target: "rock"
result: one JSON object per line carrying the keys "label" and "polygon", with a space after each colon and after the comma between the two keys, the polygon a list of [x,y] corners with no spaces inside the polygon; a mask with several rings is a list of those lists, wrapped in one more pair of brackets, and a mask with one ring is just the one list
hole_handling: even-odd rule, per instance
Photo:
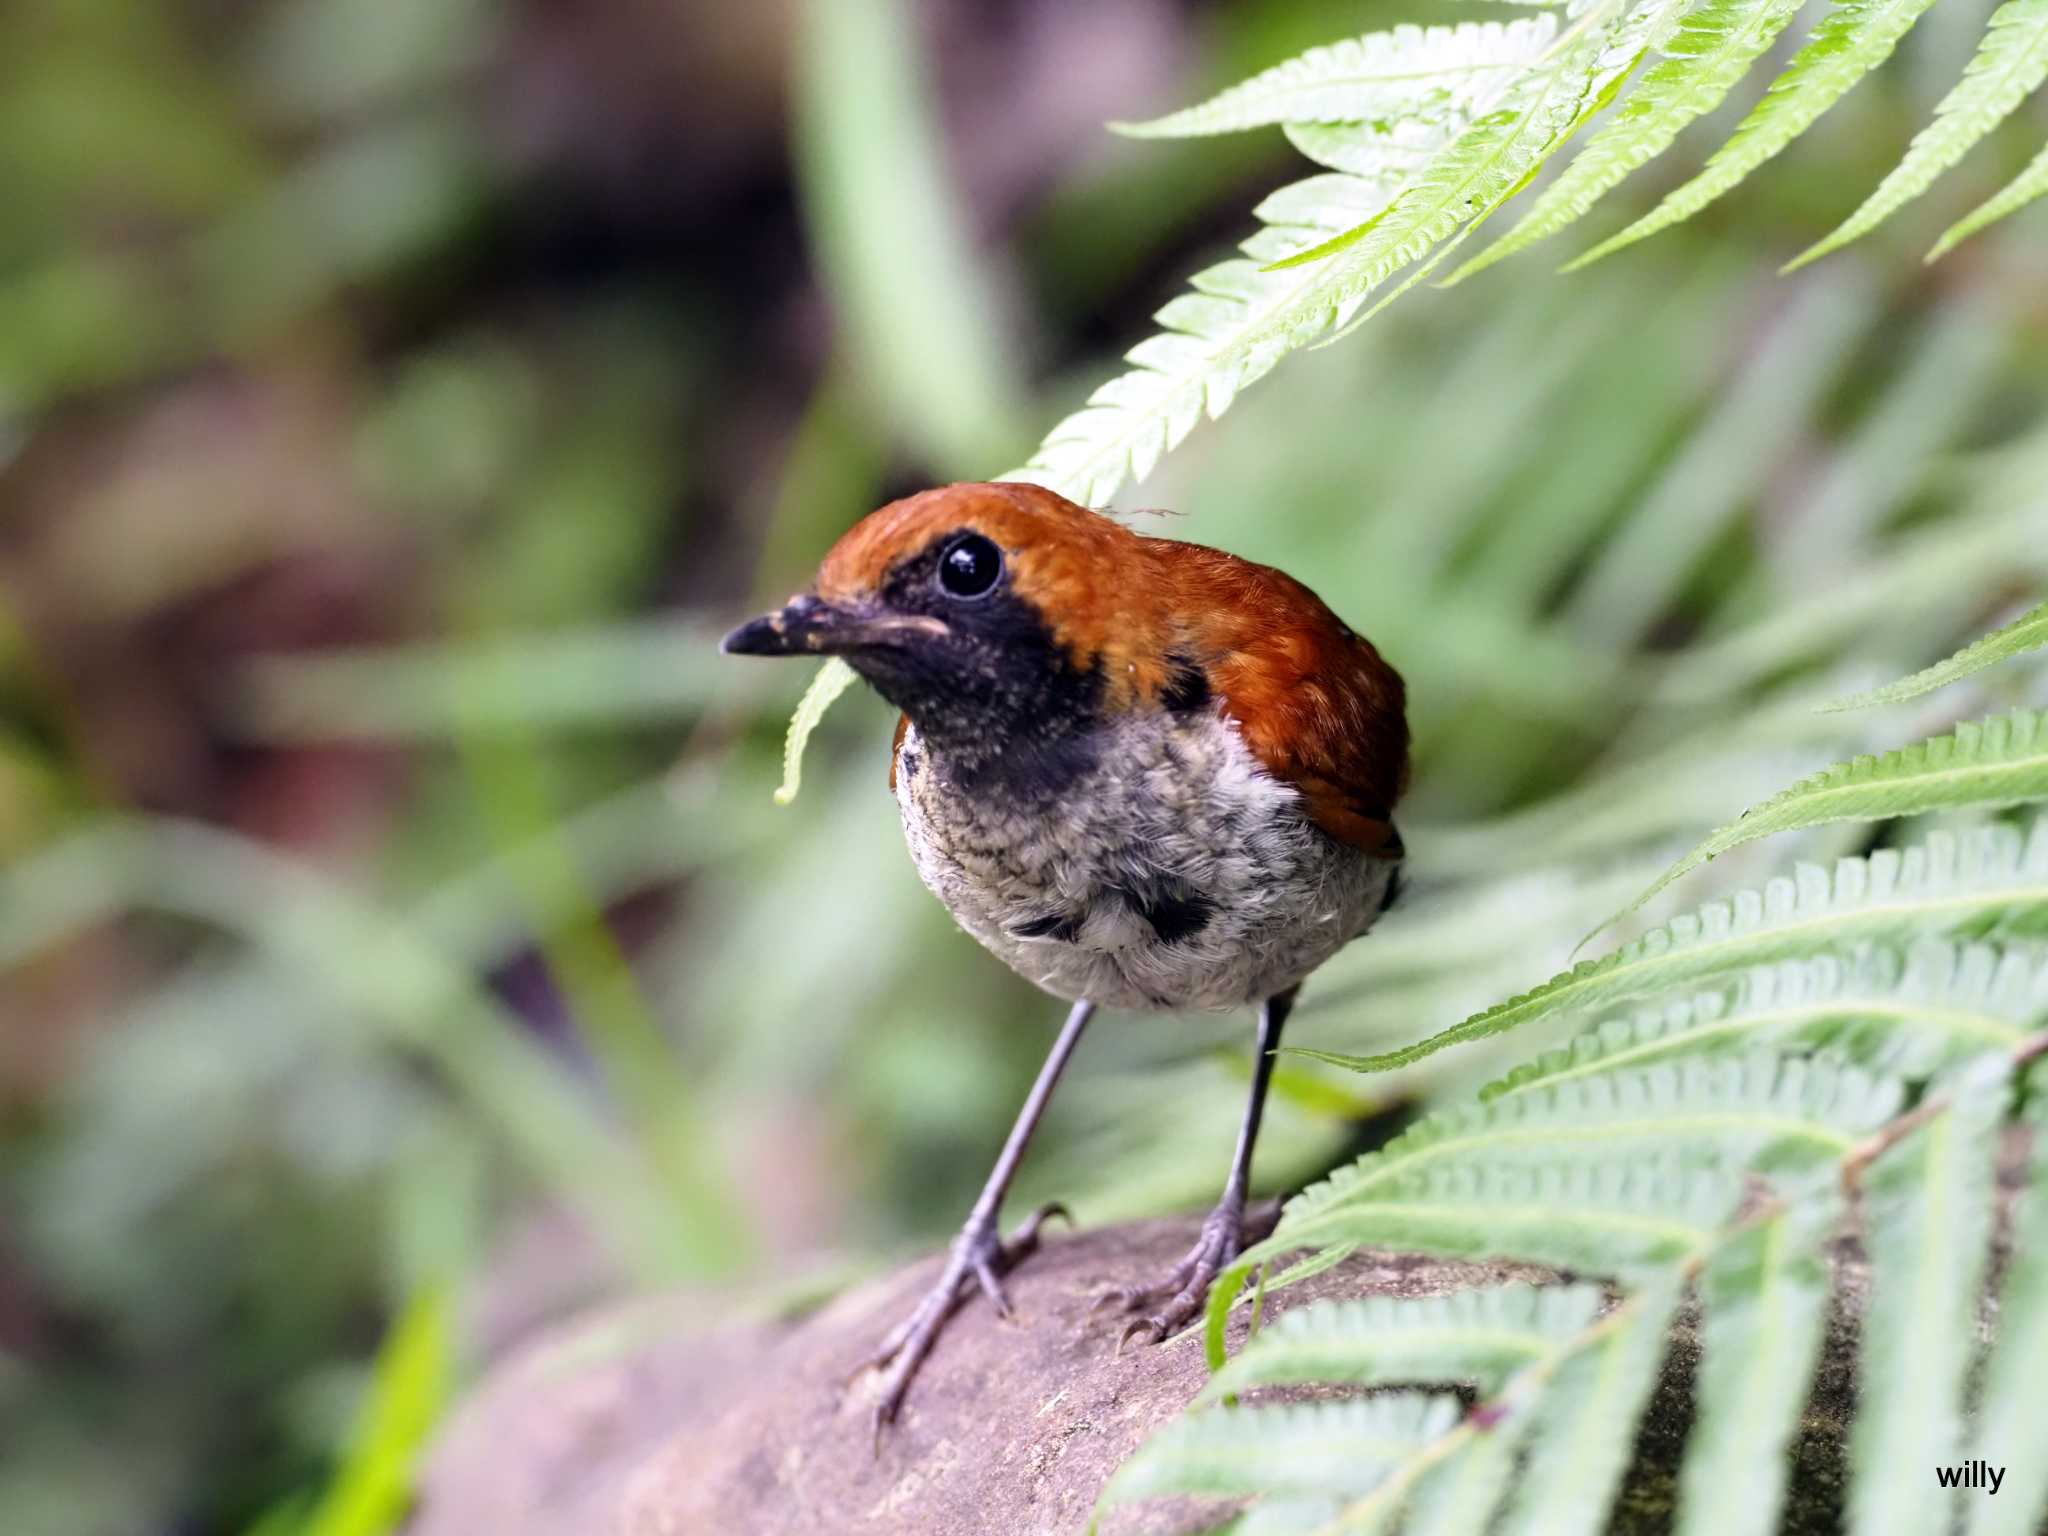
{"label": "rock", "polygon": [[[1198,1333],[1116,1354],[1122,1317],[1091,1308],[1104,1288],[1164,1272],[1194,1239],[1195,1224],[1176,1220],[1054,1236],[1008,1280],[1017,1315],[1001,1322],[976,1298],[955,1316],[914,1385],[899,1422],[876,1443],[869,1428],[877,1381],[858,1367],[879,1338],[937,1276],[938,1256],[853,1291],[805,1318],[787,1323],[714,1326],[704,1299],[642,1303],[573,1327],[512,1359],[455,1416],[430,1463],[412,1536],[772,1536],[821,1532],[932,1536],[1067,1536],[1087,1530],[1098,1493],[1115,1469],[1155,1428],[1183,1409],[1207,1377]],[[1815,1536],[1840,1529],[1846,1429],[1853,1406],[1857,1319],[1869,1277],[1857,1245],[1845,1237],[1832,1250],[1838,1288],[1817,1380],[1796,1440],[1783,1532]],[[1676,1320],[1662,1381],[1646,1413],[1608,1536],[1660,1536],[1669,1530],[1698,1354],[1696,1316],[1689,1309]],[[1271,1316],[1328,1296],[1424,1296],[1546,1275],[1528,1267],[1364,1253],[1267,1300]],[[1101,1536],[1187,1536],[1216,1526],[1217,1507],[1152,1503],[1109,1511]]]}
{"label": "rock", "polygon": [[[804,1320],[778,1326],[706,1329],[702,1306],[646,1303],[578,1325],[520,1354],[494,1374],[454,1418],[430,1462],[412,1536],[701,1536],[706,1533],[914,1532],[921,1536],[1063,1536],[1085,1530],[1103,1482],[1154,1428],[1184,1408],[1207,1377],[1198,1333],[1116,1354],[1123,1318],[1091,1307],[1106,1287],[1166,1271],[1195,1238],[1194,1222],[1157,1222],[1053,1236],[1008,1281],[1016,1316],[1001,1322],[977,1299],[955,1316],[916,1381],[898,1423],[876,1444],[870,1426],[876,1379],[856,1369],[883,1333],[937,1277],[938,1257],[851,1292]],[[1507,1266],[1364,1254],[1274,1297],[1269,1316],[1329,1295],[1427,1295],[1541,1273]],[[1206,1528],[1197,1508],[1153,1505],[1112,1512],[1103,1536],[1148,1536]]]}

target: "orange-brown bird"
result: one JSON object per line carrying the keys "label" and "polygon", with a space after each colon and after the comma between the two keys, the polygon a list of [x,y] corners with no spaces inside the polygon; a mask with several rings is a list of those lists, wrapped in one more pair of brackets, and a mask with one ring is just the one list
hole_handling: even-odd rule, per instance
{"label": "orange-brown bird", "polygon": [[949,485],[889,504],[860,521],[828,552],[813,590],[726,636],[724,651],[752,655],[840,655],[901,713],[889,776],[917,872],[964,929],[1028,980],[1074,1005],[935,1287],[881,1343],[871,1364],[887,1368],[874,1418],[889,1423],[946,1319],[975,1283],[1000,1315],[1010,1309],[999,1277],[1033,1246],[1043,1210],[1004,1243],[997,1212],[1034,1129],[1093,1010],[1260,1010],[1251,1091],[1223,1194],[1192,1249],[1160,1284],[1112,1293],[1140,1317],[1125,1332],[1163,1339],[1196,1314],[1213,1279],[1244,1247],[1249,1170],[1280,1031],[1302,979],[1375,921],[1394,895],[1403,849],[1391,817],[1408,769],[1401,677],[1307,587],[1278,571],[1200,545],[1146,536],[1032,484]]}

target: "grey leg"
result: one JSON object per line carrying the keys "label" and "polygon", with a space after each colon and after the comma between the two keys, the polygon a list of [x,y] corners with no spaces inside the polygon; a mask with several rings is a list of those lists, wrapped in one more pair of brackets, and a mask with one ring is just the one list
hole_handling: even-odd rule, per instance
{"label": "grey leg", "polygon": [[1151,1287],[1114,1290],[1102,1299],[1145,1314],[1124,1331],[1122,1343],[1146,1334],[1155,1343],[1179,1331],[1204,1304],[1212,1281],[1244,1248],[1248,1236],[1246,1208],[1252,1159],[1281,1032],[1296,996],[1295,988],[1267,1000],[1261,1007],[1251,1088],[1230,1171],[1219,1201],[1203,1223],[1197,1242],[1162,1283]]}
{"label": "grey leg", "polygon": [[867,1363],[868,1368],[888,1367],[874,1415],[876,1432],[895,1419],[909,1385],[946,1321],[967,1294],[970,1280],[978,1285],[999,1317],[1010,1315],[1011,1307],[999,1277],[1034,1250],[1041,1224],[1051,1214],[1067,1215],[1063,1207],[1047,1206],[1029,1216],[1007,1244],[999,1236],[996,1221],[1001,1203],[1066,1066],[1095,1008],[1085,999],[1074,1004],[952,1249],[941,1277],[910,1314],[887,1335]]}

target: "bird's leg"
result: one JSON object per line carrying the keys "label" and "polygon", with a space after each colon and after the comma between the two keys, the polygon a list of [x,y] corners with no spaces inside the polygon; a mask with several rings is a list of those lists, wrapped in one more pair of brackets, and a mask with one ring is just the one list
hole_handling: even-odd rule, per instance
{"label": "bird's leg", "polygon": [[911,1381],[947,1319],[967,1294],[970,1281],[978,1285],[998,1316],[1008,1316],[1012,1309],[999,1277],[1034,1250],[1041,1224],[1050,1214],[1068,1215],[1062,1206],[1049,1205],[1030,1215],[1006,1244],[1000,1237],[996,1222],[1001,1203],[1063,1071],[1095,1007],[1085,999],[1075,1003],[1024,1104],[1004,1146],[952,1249],[939,1279],[908,1316],[887,1334],[863,1368],[888,1368],[874,1412],[875,1432],[894,1420]]}
{"label": "bird's leg", "polygon": [[1246,1212],[1251,1163],[1281,1031],[1294,1000],[1294,989],[1268,999],[1261,1008],[1250,1093],[1231,1167],[1220,1200],[1203,1222],[1196,1243],[1161,1283],[1150,1287],[1114,1289],[1101,1301],[1145,1314],[1125,1329],[1118,1347],[1141,1335],[1156,1343],[1179,1331],[1203,1305],[1214,1278],[1260,1233],[1251,1231]]}

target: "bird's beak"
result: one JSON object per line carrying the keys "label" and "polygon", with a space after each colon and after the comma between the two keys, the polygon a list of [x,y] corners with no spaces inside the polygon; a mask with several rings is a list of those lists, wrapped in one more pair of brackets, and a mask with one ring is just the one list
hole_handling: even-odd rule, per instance
{"label": "bird's beak", "polygon": [[927,616],[892,614],[868,608],[830,603],[811,594],[801,594],[782,609],[744,623],[725,636],[719,649],[726,654],[772,656],[837,654],[866,647],[897,644],[916,634],[940,639],[951,632],[942,621]]}

